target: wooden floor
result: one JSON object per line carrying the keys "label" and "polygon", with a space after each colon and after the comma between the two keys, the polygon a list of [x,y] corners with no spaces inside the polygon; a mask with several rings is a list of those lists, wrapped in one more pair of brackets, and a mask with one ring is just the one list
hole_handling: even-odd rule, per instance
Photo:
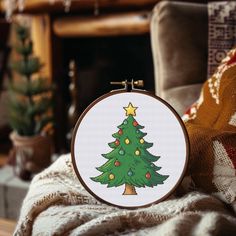
{"label": "wooden floor", "polygon": [[3,236],[12,236],[16,225],[16,222],[9,220],[5,220],[7,219],[0,218],[0,235]]}

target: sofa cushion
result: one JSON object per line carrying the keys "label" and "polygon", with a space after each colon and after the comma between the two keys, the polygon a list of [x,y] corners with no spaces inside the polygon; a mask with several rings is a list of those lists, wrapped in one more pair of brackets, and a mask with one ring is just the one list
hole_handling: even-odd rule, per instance
{"label": "sofa cushion", "polygon": [[189,107],[189,103],[193,104],[196,100],[196,97],[198,97],[201,89],[202,88],[202,84],[193,84],[191,85],[185,85],[172,88],[165,90],[167,91],[163,94],[162,98],[167,101],[171,104],[173,104],[174,108],[179,111],[180,114],[182,114],[186,111],[186,107]]}
{"label": "sofa cushion", "polygon": [[[207,70],[207,49],[208,25],[207,4],[184,3],[169,1],[162,1],[154,8],[151,24],[151,35],[153,56],[155,72],[155,81],[156,93],[167,101],[176,109],[178,113],[182,115],[184,110],[199,96],[200,86],[196,86],[196,91],[190,95],[186,97],[187,86],[191,87],[192,85],[201,84],[206,80]],[[176,93],[171,89],[178,89]]]}

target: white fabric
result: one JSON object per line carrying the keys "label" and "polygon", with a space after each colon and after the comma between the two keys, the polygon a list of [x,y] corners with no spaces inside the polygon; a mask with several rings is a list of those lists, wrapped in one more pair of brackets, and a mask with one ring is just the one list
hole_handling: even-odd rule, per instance
{"label": "white fabric", "polygon": [[15,235],[115,235],[172,235],[170,236],[179,235],[236,235],[236,219],[231,211],[219,200],[212,196],[197,192],[191,192],[180,198],[171,197],[170,199],[149,207],[136,210],[125,210],[102,204],[92,197],[81,185],[75,174],[72,166],[70,154],[60,157],[55,163],[35,177],[32,182],[28,193],[23,203],[19,220],[15,231]]}

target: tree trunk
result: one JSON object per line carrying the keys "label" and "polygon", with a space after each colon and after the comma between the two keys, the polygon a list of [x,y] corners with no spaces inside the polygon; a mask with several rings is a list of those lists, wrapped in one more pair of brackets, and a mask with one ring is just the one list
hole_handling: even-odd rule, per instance
{"label": "tree trunk", "polygon": [[136,191],[134,186],[127,184],[125,184],[125,189],[123,195],[137,195]]}

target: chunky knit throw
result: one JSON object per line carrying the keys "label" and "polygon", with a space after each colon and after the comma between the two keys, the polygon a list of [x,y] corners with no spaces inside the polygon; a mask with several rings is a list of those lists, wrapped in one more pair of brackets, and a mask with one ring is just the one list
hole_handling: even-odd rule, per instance
{"label": "chunky knit throw", "polygon": [[54,164],[34,178],[23,204],[19,221],[15,231],[15,235],[74,235],[124,235],[208,235],[235,235],[236,231],[236,219],[231,211],[219,200],[212,196],[197,192],[192,192],[178,198],[172,196],[171,199],[149,207],[137,210],[126,210],[120,209],[103,204],[95,200],[81,185],[74,173],[71,161],[71,156],[68,154],[59,158]]}

